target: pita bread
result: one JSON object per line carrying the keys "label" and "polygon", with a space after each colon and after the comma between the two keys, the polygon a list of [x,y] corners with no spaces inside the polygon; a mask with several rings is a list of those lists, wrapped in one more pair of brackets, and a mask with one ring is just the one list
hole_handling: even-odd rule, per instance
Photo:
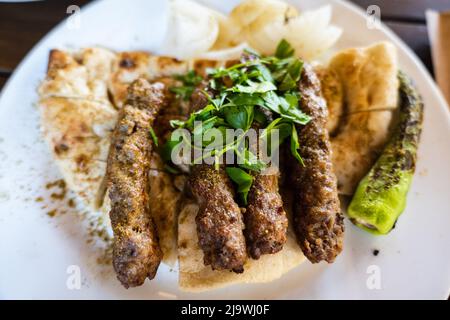
{"label": "pita bread", "polygon": [[376,160],[390,135],[390,128],[394,112],[397,108],[398,86],[397,74],[398,70],[396,48],[391,44],[384,41],[368,47],[347,49],[338,53],[331,59],[328,67],[321,73],[324,86],[324,96],[330,109],[331,118],[328,124],[331,131],[334,135],[331,139],[334,169],[338,179],[338,190],[341,195],[352,195],[359,182],[370,169]]}
{"label": "pita bread", "polygon": [[52,152],[54,158],[67,183],[68,187],[73,191],[91,208],[95,208],[98,195],[106,169],[106,161],[109,148],[109,132],[114,127],[116,119],[116,111],[112,106],[95,101],[82,99],[50,97],[41,100],[39,106],[41,117],[41,127],[45,138]]}
{"label": "pita bread", "polygon": [[82,98],[88,100],[101,102],[109,105],[108,92],[106,83],[106,79],[110,73],[111,64],[115,56],[111,51],[99,48],[86,49],[75,55],[70,53],[55,49],[50,52],[48,67],[47,76],[41,84],[38,91],[41,99],[52,97],[71,98],[78,99]]}
{"label": "pita bread", "polygon": [[340,121],[344,111],[344,95],[342,82],[341,82],[337,73],[333,69],[321,66],[317,66],[315,70],[321,83],[322,94],[327,103],[328,112],[327,127],[328,132],[332,135],[338,128]]}
{"label": "pita bread", "polygon": [[[43,134],[52,151],[53,156],[69,188],[76,193],[87,207],[94,211],[109,212],[109,203],[104,181],[106,169],[106,161],[110,143],[110,135],[117,120],[117,107],[122,106],[126,98],[126,91],[129,84],[141,76],[151,79],[187,72],[187,63],[170,58],[154,56],[144,52],[129,52],[117,54],[103,48],[89,48],[73,53],[53,49],[50,54],[47,76],[39,86],[41,122]],[[158,155],[154,155],[150,175],[150,199],[155,222],[160,231],[160,241],[166,263],[172,265],[176,262],[178,202],[181,196],[173,185],[172,177],[163,171],[163,165]]]}
{"label": "pita bread", "polygon": [[198,244],[198,240],[195,219],[198,209],[198,204],[188,201],[183,207],[180,213],[178,223],[178,237],[179,285],[181,290],[193,292],[200,292],[239,283],[264,283],[272,281],[279,278],[283,275],[303,262],[305,258],[296,242],[294,232],[289,228],[287,242],[281,251],[275,254],[269,255],[264,255],[258,260],[248,259],[244,267],[245,271],[241,274],[237,274],[229,271],[213,271],[210,266],[205,266],[203,262],[203,253]]}
{"label": "pita bread", "polygon": [[112,65],[112,71],[108,82],[108,86],[116,106],[120,108],[123,104],[126,98],[128,86],[134,81],[141,77],[151,80],[162,77],[171,76],[178,74],[185,74],[188,70],[188,63],[186,62],[179,61],[173,58],[152,55],[146,52],[123,52],[118,54]]}
{"label": "pita bread", "polygon": [[373,111],[369,112],[362,112],[344,116],[344,124],[339,135],[332,139],[332,159],[335,173],[338,179],[338,190],[340,194],[347,195],[352,195],[360,181],[367,173],[374,164],[388,139],[390,135],[390,127],[392,116],[392,111]]}
{"label": "pita bread", "polygon": [[377,110],[394,110],[397,108],[398,84],[397,74],[398,70],[397,53],[394,45],[387,42],[381,42],[371,46],[362,48],[355,48],[344,50],[336,54],[330,61],[328,68],[331,72],[336,74],[343,87],[344,99],[346,106],[345,113],[350,114],[357,112]]}

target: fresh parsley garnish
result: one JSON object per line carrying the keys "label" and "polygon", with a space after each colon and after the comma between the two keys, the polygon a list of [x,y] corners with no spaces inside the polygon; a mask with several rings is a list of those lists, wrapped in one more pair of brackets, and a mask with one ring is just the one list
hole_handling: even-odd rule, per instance
{"label": "fresh parsley garnish", "polygon": [[196,74],[195,71],[192,70],[187,73],[188,74],[175,76],[175,79],[181,82],[182,84],[183,85],[170,87],[170,91],[176,94],[177,97],[182,99],[185,100],[189,100],[197,85],[202,81],[202,77]]}
{"label": "fresh parsley garnish", "polygon": [[[186,121],[174,120],[169,123],[175,129],[187,129],[192,135],[191,139],[185,138],[180,140],[170,139],[163,148],[163,158],[168,162],[173,149],[183,143],[202,151],[201,156],[194,159],[193,164],[210,157],[218,167],[218,159],[228,151],[232,151],[239,164],[232,167],[226,167],[226,171],[231,179],[236,185],[243,203],[247,203],[247,196],[253,181],[253,177],[250,172],[261,172],[266,166],[252,150],[250,146],[245,141],[245,136],[250,128],[255,127],[264,129],[258,138],[273,149],[268,152],[274,152],[286,139],[290,138],[290,150],[295,159],[303,164],[301,156],[298,151],[299,143],[296,125],[305,125],[311,120],[310,116],[302,112],[299,105],[300,95],[298,87],[304,62],[294,56],[294,50],[287,41],[283,40],[278,45],[274,56],[263,57],[251,50],[246,50],[240,62],[228,68],[224,67],[207,70],[210,92],[202,91],[208,100],[208,104],[202,109],[192,113]],[[179,98],[189,100],[197,85],[203,80],[193,70],[184,75],[176,77],[183,85],[171,88]],[[240,133],[230,141],[215,141],[207,139],[216,129],[224,134],[229,129],[238,129]],[[278,130],[278,145],[271,142],[274,131]],[[272,122],[266,117],[267,113],[272,114]],[[199,137],[202,142],[200,145],[194,143]]]}
{"label": "fresh parsley garnish", "polygon": [[247,204],[248,193],[252,185],[253,181],[253,177],[245,171],[240,168],[234,167],[226,167],[226,172],[230,178],[237,186],[237,191],[241,198],[244,206]]}
{"label": "fresh parsley garnish", "polygon": [[149,128],[150,135],[156,147],[160,146],[159,145],[158,138],[154,131],[152,127]]}
{"label": "fresh parsley garnish", "polygon": [[275,56],[280,59],[292,57],[293,56],[295,52],[291,45],[284,39],[282,39],[278,45],[276,49]]}

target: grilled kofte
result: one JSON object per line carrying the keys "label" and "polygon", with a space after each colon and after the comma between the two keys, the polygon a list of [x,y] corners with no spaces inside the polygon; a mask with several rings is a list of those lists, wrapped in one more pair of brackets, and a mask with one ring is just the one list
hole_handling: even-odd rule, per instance
{"label": "grilled kofte", "polygon": [[[242,273],[244,270],[244,264],[247,258],[245,239],[243,233],[244,225],[241,211],[234,199],[235,194],[232,183],[223,168],[217,169],[212,166],[205,164],[192,166],[189,182],[190,189],[199,204],[199,210],[196,217],[197,232],[199,240],[199,245],[204,254],[204,265],[211,265],[213,270],[231,270],[237,273]],[[191,111],[196,112],[204,108],[208,104],[208,100],[202,92],[204,90],[210,90],[205,82],[200,82],[190,98]]]}
{"label": "grilled kofte", "polygon": [[199,244],[204,253],[204,261],[205,265],[210,265],[215,270],[231,270],[237,273],[242,273],[244,270],[244,264],[247,258],[245,242],[243,231],[244,226],[240,209],[234,200],[234,194],[233,187],[230,180],[223,169],[216,170],[213,166],[203,164],[201,165],[195,165],[192,170],[189,182],[192,191],[199,204],[199,210],[196,217],[197,231],[199,239]]}
{"label": "grilled kofte", "polygon": [[248,245],[250,256],[254,259],[259,259],[262,254],[272,254],[280,251],[287,240],[287,233],[288,221],[286,213],[283,207],[283,201],[279,192],[278,181],[279,177],[277,169],[275,173],[257,174],[254,178],[252,186],[249,192],[247,209],[245,213],[245,233]]}
{"label": "grilled kofte", "polygon": [[302,110],[311,116],[312,120],[306,125],[299,128],[299,137],[300,153],[303,159],[304,165],[295,162],[294,175],[295,200],[294,217],[294,227],[300,247],[307,258],[314,263],[322,261],[333,262],[338,254],[342,251],[344,227],[337,190],[337,183],[331,160],[331,148],[326,127],[327,113],[326,103],[321,96],[320,82],[315,74],[309,66],[304,66],[299,88],[301,97],[300,102]]}
{"label": "grilled kofte", "polygon": [[[165,142],[171,152],[181,143],[191,147],[189,154],[194,154],[193,148],[201,149],[201,160],[208,158],[215,162],[200,164],[195,156],[191,159],[188,186],[199,207],[195,220],[199,248],[203,251],[203,263],[215,270],[227,270],[242,273],[249,257],[258,259],[265,254],[273,254],[282,250],[288,239],[288,219],[279,190],[279,171],[291,170],[289,177],[294,197],[293,229],[302,252],[313,263],[324,261],[332,263],[343,248],[344,225],[331,158],[331,149],[327,127],[327,106],[321,94],[320,82],[312,68],[293,56],[288,44],[281,42],[274,57],[261,57],[253,53],[246,53],[240,61],[226,68],[212,69],[206,78],[197,77],[194,72],[177,78],[176,86],[186,78],[190,82],[172,90],[181,99],[190,111],[187,117],[174,118],[170,123],[171,127],[190,131],[192,140],[172,140],[173,135]],[[148,212],[145,184],[148,164],[144,159],[152,153],[152,139],[149,134],[152,123],[168,92],[163,84],[149,84],[142,80],[131,86],[129,103],[121,112],[112,145],[108,166],[112,207],[111,216],[115,234],[114,265],[120,279],[126,287],[139,285],[148,277],[153,278],[161,258],[156,231]],[[252,128],[262,128],[257,134],[258,142],[269,142],[273,130],[279,130],[279,141],[270,148],[281,149],[289,147],[292,157],[289,165],[267,169],[268,163],[262,162],[259,144],[255,154],[251,142],[241,143]],[[223,133],[229,129],[237,129],[231,142],[225,135],[226,144],[216,145],[211,150],[205,147],[215,139],[195,144],[195,138],[211,135],[211,129]],[[234,163],[222,163],[229,150],[233,155]],[[131,131],[125,124],[129,116],[137,123]],[[167,120],[173,115],[169,112],[161,118],[165,124],[163,132],[167,132]],[[137,155],[126,148],[140,144]],[[144,86],[147,91],[137,99],[140,86]]]}
{"label": "grilled kofte", "polygon": [[[279,184],[280,172],[278,167],[275,166],[262,172],[253,172],[253,182],[248,194],[248,201],[244,217],[245,227],[244,231],[246,238],[249,255],[255,260],[259,259],[261,255],[277,253],[282,250],[287,240],[288,221],[287,214],[284,208],[283,200],[279,191]],[[273,121],[273,113],[266,109],[258,108],[268,121]],[[259,131],[262,124],[253,122],[252,128]],[[255,151],[262,152],[263,145],[252,146]],[[258,154],[260,159],[262,154]]]}
{"label": "grilled kofte", "polygon": [[[329,157],[328,135],[325,127],[326,107],[320,96],[320,86],[314,72],[308,67],[303,68],[302,61],[293,58],[287,43],[282,42],[277,50],[277,56],[265,59],[253,54],[245,54],[240,62],[226,69],[215,69],[205,81],[191,73],[178,79],[189,83],[172,91],[187,101],[190,97],[190,116],[184,121],[175,119],[171,124],[203,136],[218,123],[220,129],[241,129],[244,133],[232,142],[232,150],[238,163],[232,166],[199,164],[192,165],[189,181],[190,191],[200,205],[196,220],[199,245],[203,252],[204,263],[214,270],[231,270],[237,273],[243,272],[248,253],[253,259],[259,259],[261,255],[279,253],[287,239],[288,220],[278,188],[278,169],[265,170],[266,164],[239,143],[251,128],[264,128],[258,135],[258,141],[269,138],[275,128],[282,133],[276,149],[280,148],[286,138],[291,137],[291,152],[297,158],[294,172],[296,200],[294,227],[301,247],[307,257],[314,262],[325,260],[331,263],[342,248],[343,225],[337,197],[336,184]],[[168,92],[162,83],[149,84],[141,80],[131,85],[129,102],[122,110],[112,144],[108,168],[112,204],[111,217],[115,234],[114,265],[120,279],[125,286],[135,286],[154,276],[161,258],[156,230],[148,211],[147,181],[148,160],[152,150],[151,125]],[[210,155],[216,158],[224,155],[224,150],[214,149]],[[234,186],[239,196],[239,201],[245,213],[243,217],[235,196]],[[170,138],[168,142],[172,147],[176,146]],[[198,124],[199,119],[209,125]],[[303,112],[299,107],[299,97]]]}
{"label": "grilled kofte", "polygon": [[[307,80],[298,85],[303,65],[302,61],[293,57],[293,49],[283,40],[278,47],[275,57],[261,57],[253,52],[245,52],[240,61],[226,68],[218,68],[209,72],[207,90],[194,90],[193,109],[188,120],[176,123],[175,127],[187,129],[195,136],[207,136],[214,130],[224,132],[229,129],[241,130],[242,135],[238,134],[231,142],[225,136],[226,146],[221,145],[209,150],[211,158],[220,159],[226,152],[231,151],[237,163],[232,164],[228,163],[225,171],[235,184],[240,204],[244,209],[245,233],[249,254],[252,258],[259,259],[262,254],[272,254],[281,250],[287,239],[287,229],[288,221],[281,196],[278,189],[278,173],[265,173],[266,163],[262,163],[259,153],[252,153],[249,146],[240,144],[246,134],[253,128],[264,128],[258,135],[258,141],[273,142],[270,137],[274,131],[279,130],[278,144],[274,146],[275,152],[282,146],[284,139],[291,138],[291,151],[298,163],[298,168],[303,168],[299,148],[298,133],[309,120],[308,112],[313,116],[312,125],[306,132],[311,141],[302,140],[299,145],[316,151],[315,137],[320,139],[320,144],[328,142],[328,134],[324,126],[326,118],[326,106],[316,103],[321,88],[312,87],[308,79],[315,76],[310,67],[305,71]],[[325,169],[325,179],[320,179],[312,184],[317,186],[318,196],[323,199],[310,199],[305,214],[306,219],[301,218],[301,214],[296,214],[299,238],[304,235],[302,227],[309,232],[316,227],[317,223],[331,223],[333,230],[336,234],[331,237],[321,234],[321,230],[311,236],[316,246],[322,240],[325,247],[331,239],[336,241],[325,257],[318,257],[320,248],[316,247],[310,250],[299,240],[302,247],[313,261],[327,260],[331,262],[341,249],[342,243],[342,218],[337,197],[336,184],[329,157],[329,143],[325,147],[326,155],[321,159],[315,159],[313,154],[308,153],[306,174],[298,173],[297,191],[307,192],[301,188],[309,173],[315,173]],[[201,246],[205,255],[205,262],[213,265],[213,269],[228,269],[224,263],[214,266],[214,253],[227,249],[223,237],[210,232],[201,223],[209,199],[216,190],[227,193],[227,197],[232,197],[227,187],[214,185],[220,180],[221,172],[214,173],[214,167],[200,167],[195,164],[191,178],[191,190],[200,203],[200,211],[197,220],[197,228]],[[299,96],[307,105],[303,113],[299,107]],[[226,204],[216,203],[218,211],[227,211]],[[204,181],[204,177],[206,168],[211,179]],[[319,206],[326,217],[322,222],[320,215]],[[198,149],[200,147],[191,141],[190,147]],[[211,251],[211,243],[221,246]],[[208,212],[208,219],[213,219],[213,213]],[[183,86],[179,89],[188,92],[187,87]],[[241,230],[236,227],[236,234],[241,234]],[[220,227],[210,223],[208,227]],[[319,188],[321,183],[326,183],[323,188]],[[204,140],[202,151],[206,150]],[[310,202],[319,200],[317,204]]]}
{"label": "grilled kofte", "polygon": [[[248,201],[244,217],[245,227],[245,233],[249,254],[254,259],[259,259],[261,255],[278,253],[282,249],[287,240],[288,219],[287,214],[284,208],[283,200],[279,191],[279,184],[280,172],[278,167],[274,167],[261,172],[253,173],[253,182],[248,194]],[[273,115],[270,111],[265,113],[266,119],[273,120]],[[260,124],[253,124],[254,129],[259,130]],[[262,145],[253,148],[261,151]]]}
{"label": "grilled kofte", "polygon": [[121,283],[127,288],[141,285],[147,277],[151,280],[155,275],[162,257],[155,226],[149,212],[148,175],[150,156],[153,151],[153,143],[150,136],[151,126],[157,114],[164,104],[164,85],[160,83],[149,84],[146,80],[140,79],[130,85],[128,92],[128,101],[119,113],[119,118],[114,131],[108,159],[107,172],[109,191],[111,206],[110,216],[114,234],[113,253],[113,266]]}

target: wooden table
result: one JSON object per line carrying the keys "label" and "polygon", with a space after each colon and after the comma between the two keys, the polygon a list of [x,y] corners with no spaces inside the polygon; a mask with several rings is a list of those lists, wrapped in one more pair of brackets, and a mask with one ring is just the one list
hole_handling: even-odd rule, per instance
{"label": "wooden table", "polygon": [[[67,16],[67,7],[74,4],[81,6],[85,5],[90,0],[47,0],[35,2],[14,4],[8,3],[0,3],[0,90],[17,65],[31,48],[49,31],[60,21]],[[432,64],[424,12],[427,7],[442,10],[450,10],[450,1],[438,0],[353,0],[365,10],[369,5],[376,5],[380,7],[382,20],[398,34],[416,53],[432,73]]]}

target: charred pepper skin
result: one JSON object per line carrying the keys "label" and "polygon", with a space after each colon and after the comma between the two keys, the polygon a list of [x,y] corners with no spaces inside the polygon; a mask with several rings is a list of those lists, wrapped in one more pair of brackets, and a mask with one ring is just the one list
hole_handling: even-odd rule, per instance
{"label": "charred pepper skin", "polygon": [[305,256],[313,263],[324,261],[332,263],[343,248],[344,224],[337,189],[337,180],[333,170],[331,158],[331,146],[329,140],[329,136],[326,126],[328,112],[325,101],[321,95],[320,81],[310,66],[305,64],[303,70],[299,85],[300,99],[300,104],[302,111],[311,116],[311,121],[304,126],[298,126],[300,148],[299,152],[304,162],[304,166],[292,158],[293,166],[294,206],[294,229],[297,237],[297,241]]}
{"label": "charred pepper skin", "polygon": [[159,245],[157,231],[153,220],[150,215],[148,188],[148,174],[153,143],[150,134],[150,128],[157,114],[162,107],[164,98],[163,93],[164,86],[160,83],[150,85],[146,80],[140,79],[130,85],[128,92],[128,100],[126,104],[119,112],[119,118],[114,131],[108,158],[107,175],[111,206],[110,217],[114,235],[113,250],[113,266],[120,282],[127,288],[142,285],[146,278],[152,279],[155,275],[162,258],[162,252]]}
{"label": "charred pepper skin", "polygon": [[360,183],[348,208],[348,215],[353,223],[365,230],[377,235],[383,235],[389,233],[404,210],[406,206],[407,195],[414,175],[417,156],[417,151],[422,129],[424,104],[421,97],[406,74],[399,72],[400,88],[400,119],[394,134],[378,160],[370,171]]}

